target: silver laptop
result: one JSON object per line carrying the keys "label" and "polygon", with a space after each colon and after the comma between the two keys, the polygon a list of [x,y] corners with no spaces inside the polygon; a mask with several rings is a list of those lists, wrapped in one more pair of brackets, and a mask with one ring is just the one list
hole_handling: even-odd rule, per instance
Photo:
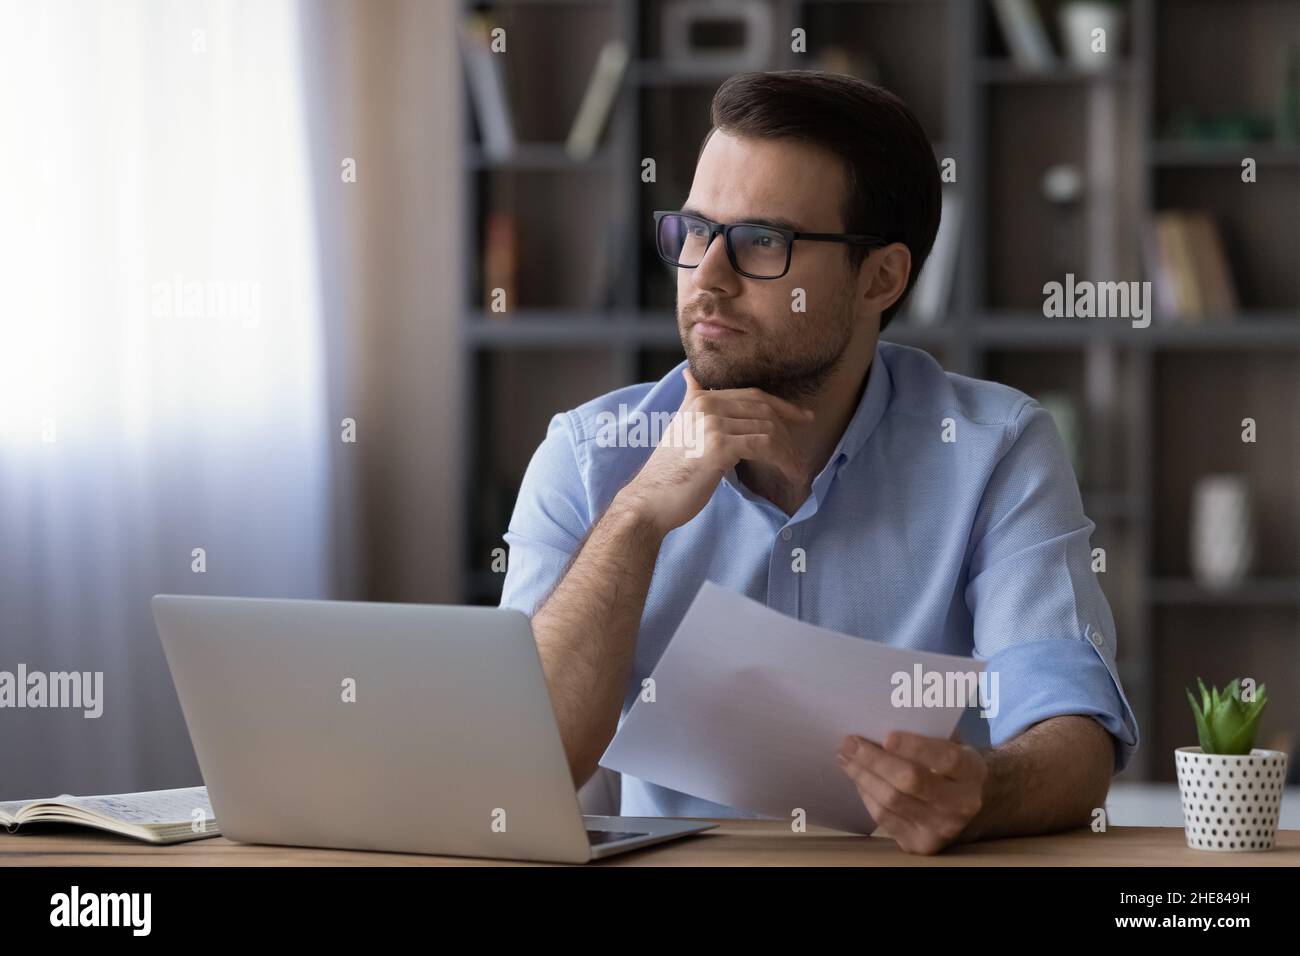
{"label": "silver laptop", "polygon": [[527,617],[516,610],[476,607],[159,595],[152,599],[154,617],[216,818],[224,835],[242,842],[580,863],[709,829],[714,825],[679,819],[582,816]]}

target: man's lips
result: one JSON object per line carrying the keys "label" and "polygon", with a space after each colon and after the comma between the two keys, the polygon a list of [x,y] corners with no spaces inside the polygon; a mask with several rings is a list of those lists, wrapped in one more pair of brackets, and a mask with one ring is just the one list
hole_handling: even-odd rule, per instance
{"label": "man's lips", "polygon": [[743,334],[743,330],[715,318],[711,317],[693,320],[692,327],[702,335],[712,338],[723,338]]}

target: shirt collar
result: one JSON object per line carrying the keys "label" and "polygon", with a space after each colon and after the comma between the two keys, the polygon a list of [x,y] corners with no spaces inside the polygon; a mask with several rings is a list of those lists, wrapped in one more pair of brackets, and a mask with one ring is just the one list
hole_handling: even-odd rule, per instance
{"label": "shirt collar", "polygon": [[827,464],[850,462],[865,444],[882,418],[893,395],[892,378],[878,342],[877,348],[868,372],[867,384],[855,412]]}
{"label": "shirt collar", "polygon": [[827,496],[830,487],[842,467],[850,462],[866,443],[883,416],[893,392],[891,376],[878,346],[868,371],[867,383],[855,412],[823,469],[813,480],[810,495],[794,518],[801,519],[815,513]]}

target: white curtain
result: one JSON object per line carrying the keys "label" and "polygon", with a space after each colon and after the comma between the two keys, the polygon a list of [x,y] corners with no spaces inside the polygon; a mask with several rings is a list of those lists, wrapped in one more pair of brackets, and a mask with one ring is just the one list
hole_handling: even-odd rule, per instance
{"label": "white curtain", "polygon": [[[0,0],[0,670],[103,672],[103,717],[87,720],[79,710],[0,709],[0,799],[194,785],[200,780],[148,607],[158,592],[320,597],[328,592],[327,455],[340,430],[327,416],[297,9],[294,0]],[[195,572],[199,548],[207,570]]]}

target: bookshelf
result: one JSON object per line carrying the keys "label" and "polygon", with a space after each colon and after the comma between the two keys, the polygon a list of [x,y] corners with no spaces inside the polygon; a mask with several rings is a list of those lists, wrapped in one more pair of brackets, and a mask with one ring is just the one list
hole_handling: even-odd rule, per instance
{"label": "bookshelf", "polygon": [[[883,338],[926,349],[951,371],[1005,382],[1033,394],[1067,393],[1079,409],[1085,511],[1097,524],[1092,543],[1108,552],[1103,582],[1120,634],[1120,670],[1142,729],[1143,743],[1126,778],[1173,780],[1172,748],[1195,741],[1182,688],[1200,674],[1219,682],[1248,673],[1277,687],[1260,740],[1294,749],[1300,733],[1300,434],[1300,146],[1287,141],[1204,141],[1182,136],[1191,116],[1267,115],[1273,106],[1277,38],[1300,42],[1300,0],[1128,0],[1124,36],[1112,66],[1098,72],[1065,65],[1037,74],[1014,65],[989,0],[778,0],[772,3],[775,41],[763,68],[809,68],[831,42],[872,57],[882,82],[913,105],[942,158],[955,157],[965,218],[950,306],[942,323],[921,326],[897,318]],[[463,499],[471,503],[465,552],[466,602],[497,603],[502,576],[489,570],[524,469],[552,414],[618,386],[659,377],[680,360],[669,276],[651,248],[650,210],[678,206],[688,190],[711,95],[726,74],[682,75],[662,63],[658,28],[664,0],[498,0],[463,5],[492,16],[510,37],[508,83],[520,146],[509,160],[489,160],[478,145],[472,109],[464,133],[464,229],[474,250],[482,250],[485,212],[506,203],[516,218],[520,246],[517,296],[505,318],[485,310],[479,255],[469,255],[461,320],[468,446],[460,457]],[[1127,280],[1150,279],[1141,241],[1143,226],[1158,211],[1186,207],[1208,210],[1220,226],[1241,308],[1194,323],[1155,316],[1147,329],[1120,319],[1044,319],[1041,286],[1068,271]],[[1251,579],[1224,593],[1195,584],[1188,565],[1188,511],[1193,480],[1208,469],[1243,472],[1256,493],[1258,557]],[[589,161],[570,161],[562,145],[602,43],[613,36],[626,43],[632,58],[599,150]],[[1069,214],[1046,203],[1039,187],[1046,167],[1066,163],[1083,172],[1085,201]],[[1248,415],[1259,422],[1259,443],[1239,442],[1239,422]],[[1056,0],[1037,4],[1057,50]],[[795,25],[807,31],[807,54],[791,53],[787,39]],[[1257,182],[1241,182],[1241,157],[1256,159]],[[639,163],[654,156],[658,181],[642,183]]]}

